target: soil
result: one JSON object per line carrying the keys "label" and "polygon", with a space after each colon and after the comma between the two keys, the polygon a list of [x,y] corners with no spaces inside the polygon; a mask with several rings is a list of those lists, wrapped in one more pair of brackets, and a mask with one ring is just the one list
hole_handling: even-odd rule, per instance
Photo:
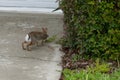
{"label": "soil", "polygon": [[[74,70],[75,69],[79,70],[82,69],[86,69],[87,66],[91,66],[90,65],[95,63],[95,61],[91,59],[85,60],[87,59],[81,59],[77,61],[73,61],[72,58],[72,56],[76,55],[74,53],[74,51],[72,51],[68,48],[64,48],[60,49],[66,54],[62,57],[62,64],[63,70],[67,68],[68,69]],[[110,65],[110,71],[106,73],[111,74],[115,69],[116,67],[117,69],[118,65],[117,61],[110,60],[106,62]],[[61,76],[59,80],[64,80],[64,76],[62,73]]]}

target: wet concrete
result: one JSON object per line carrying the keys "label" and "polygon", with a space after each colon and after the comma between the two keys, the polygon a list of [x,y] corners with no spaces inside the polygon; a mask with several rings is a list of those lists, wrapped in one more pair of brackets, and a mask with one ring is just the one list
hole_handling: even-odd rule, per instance
{"label": "wet concrete", "polygon": [[43,14],[23,13],[8,13],[0,12],[0,80],[58,80],[60,76],[62,68],[60,64],[61,62],[61,57],[63,54],[59,49],[61,46],[57,44],[53,43],[46,43],[42,46],[37,47],[33,47],[32,51],[28,51],[22,50],[21,43],[24,39],[25,35],[30,31],[34,30],[38,30],[39,31],[41,27],[47,27],[48,29],[48,34],[51,36],[56,34],[59,39],[61,35],[62,37],[62,30],[63,24],[62,19],[63,15],[59,15]]}

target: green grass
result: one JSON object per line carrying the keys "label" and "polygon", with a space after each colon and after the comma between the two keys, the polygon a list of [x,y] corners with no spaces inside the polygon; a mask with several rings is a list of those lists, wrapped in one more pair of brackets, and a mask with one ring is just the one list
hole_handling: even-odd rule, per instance
{"label": "green grass", "polygon": [[55,41],[57,36],[55,35],[54,35],[50,37],[44,42],[49,42],[47,43],[51,42],[54,42]]}
{"label": "green grass", "polygon": [[77,71],[79,70],[74,70],[64,69],[63,73],[64,77],[64,80],[120,80],[120,69],[119,69],[115,71],[111,74],[102,73],[98,71],[99,72],[90,72],[87,70],[81,70]]}
{"label": "green grass", "polygon": [[108,75],[108,71],[109,72],[111,68],[107,63],[103,61],[101,63],[100,59],[96,59],[96,62],[95,60],[94,64],[89,65],[86,69],[78,69],[80,70],[76,69],[77,70],[64,69],[63,72],[64,80],[120,80],[120,68],[117,69],[110,74],[110,72]]}

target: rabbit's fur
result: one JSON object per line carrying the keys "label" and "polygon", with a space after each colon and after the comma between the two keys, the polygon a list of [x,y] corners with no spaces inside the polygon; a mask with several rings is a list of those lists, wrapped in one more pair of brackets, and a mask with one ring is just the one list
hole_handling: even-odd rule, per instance
{"label": "rabbit's fur", "polygon": [[[41,32],[37,31],[33,31],[28,33],[25,38],[25,40],[22,44],[22,47],[25,51],[27,49],[28,51],[32,50],[30,48],[30,46],[35,45],[39,45],[40,40],[42,45],[43,43],[43,41],[47,39],[48,35],[47,32],[47,28],[42,28],[42,31]],[[26,47],[25,49],[25,45],[26,43]]]}

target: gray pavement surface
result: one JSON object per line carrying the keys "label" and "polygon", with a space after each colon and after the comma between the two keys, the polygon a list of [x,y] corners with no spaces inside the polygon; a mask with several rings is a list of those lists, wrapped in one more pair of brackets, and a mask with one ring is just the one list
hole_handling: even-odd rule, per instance
{"label": "gray pavement surface", "polygon": [[28,51],[22,50],[21,44],[24,40],[25,35],[30,31],[34,30],[38,30],[39,31],[41,27],[47,27],[48,29],[48,33],[50,36],[55,35],[59,36],[58,37],[62,36],[62,30],[63,24],[62,19],[63,15],[51,15],[45,14],[19,13],[8,13],[0,12],[0,80],[59,80],[62,68],[60,62],[61,64],[61,57],[63,54],[59,49],[61,46],[57,44],[53,43],[46,43],[42,46],[37,47],[33,47],[32,51]]}

